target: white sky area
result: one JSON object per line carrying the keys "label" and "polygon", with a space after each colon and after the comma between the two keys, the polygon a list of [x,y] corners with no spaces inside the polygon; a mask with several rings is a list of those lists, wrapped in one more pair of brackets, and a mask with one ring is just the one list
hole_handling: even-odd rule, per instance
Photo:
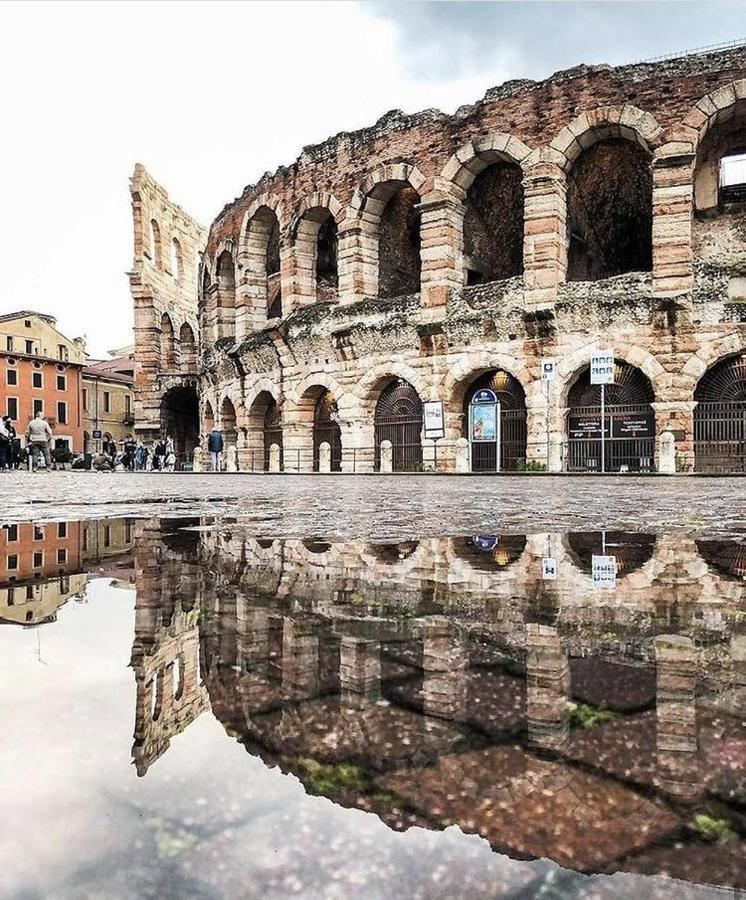
{"label": "white sky area", "polygon": [[[60,329],[70,337],[85,335],[94,357],[132,341],[132,311],[126,274],[133,256],[128,181],[136,162],[142,162],[184,209],[207,226],[219,210],[265,172],[293,161],[304,145],[318,142],[335,133],[369,125],[392,107],[411,112],[433,106],[449,111],[480,98],[488,87],[518,76],[539,78],[581,62],[625,62],[746,34],[746,4],[684,3],[614,4],[389,4],[325,3],[54,3],[0,4],[0,76],[4,131],[0,151],[4,179],[0,212],[3,271],[0,312],[28,309],[57,315]],[[600,39],[578,44],[586,30]]]}

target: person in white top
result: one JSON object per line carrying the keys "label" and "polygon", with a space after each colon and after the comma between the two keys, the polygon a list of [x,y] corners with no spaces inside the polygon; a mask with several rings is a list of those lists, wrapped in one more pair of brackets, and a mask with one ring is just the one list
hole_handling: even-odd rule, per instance
{"label": "person in white top", "polygon": [[38,470],[39,454],[43,455],[47,472],[51,471],[51,466],[50,443],[53,437],[52,431],[48,423],[44,417],[43,412],[39,411],[34,419],[30,420],[26,432],[27,443],[31,454],[32,467],[35,471]]}

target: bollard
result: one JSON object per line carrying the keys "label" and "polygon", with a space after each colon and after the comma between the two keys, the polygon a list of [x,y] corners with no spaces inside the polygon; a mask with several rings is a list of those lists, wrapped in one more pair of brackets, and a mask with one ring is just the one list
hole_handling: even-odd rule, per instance
{"label": "bollard", "polygon": [[393,449],[391,441],[385,440],[380,443],[380,473],[390,474],[393,470]]}
{"label": "bollard", "polygon": [[469,442],[466,438],[462,437],[455,442],[455,467],[456,473],[467,473],[471,471],[470,460],[470,447]]}
{"label": "bollard", "polygon": [[666,430],[661,433],[659,440],[659,456],[658,471],[662,474],[676,474],[676,442],[674,434],[670,431]]}
{"label": "bollard", "polygon": [[321,473],[331,473],[331,449],[330,444],[326,442],[322,442],[319,447],[319,458],[318,471]]}
{"label": "bollard", "polygon": [[280,460],[281,454],[279,444],[274,443],[270,446],[269,453],[269,472],[274,473],[280,473]]}

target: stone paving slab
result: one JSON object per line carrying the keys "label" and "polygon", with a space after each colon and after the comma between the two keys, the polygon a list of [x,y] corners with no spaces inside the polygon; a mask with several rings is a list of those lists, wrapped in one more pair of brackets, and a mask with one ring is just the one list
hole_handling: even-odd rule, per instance
{"label": "stone paving slab", "polygon": [[428,536],[531,532],[549,530],[616,529],[658,531],[674,528],[692,531],[746,531],[746,478],[610,476],[427,476],[265,475],[63,472],[38,473],[0,472],[5,521],[93,518],[107,516],[184,516],[225,515],[241,517],[255,532],[270,537],[305,537],[311,534],[342,538],[403,539]]}

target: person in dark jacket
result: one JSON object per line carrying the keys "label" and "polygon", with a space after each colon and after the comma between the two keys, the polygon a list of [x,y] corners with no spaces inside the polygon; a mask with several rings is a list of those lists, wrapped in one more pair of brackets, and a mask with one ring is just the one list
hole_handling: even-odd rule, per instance
{"label": "person in dark jacket", "polygon": [[208,436],[207,445],[208,452],[210,453],[212,464],[212,471],[217,472],[221,470],[221,458],[224,445],[222,433],[217,428],[213,428]]}
{"label": "person in dark jacket", "polygon": [[134,471],[136,444],[131,435],[127,435],[124,442],[123,449],[123,462],[126,470],[130,471]]}

